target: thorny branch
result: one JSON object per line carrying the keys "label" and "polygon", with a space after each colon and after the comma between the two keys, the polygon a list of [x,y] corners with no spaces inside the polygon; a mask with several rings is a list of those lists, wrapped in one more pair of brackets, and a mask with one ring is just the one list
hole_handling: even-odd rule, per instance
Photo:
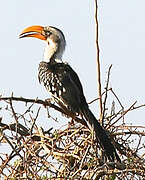
{"label": "thorny branch", "polygon": [[[105,89],[105,95],[103,105],[103,110],[102,119],[106,118],[105,117],[105,113],[106,109],[105,110],[107,98],[108,92],[109,81],[110,73],[112,65],[109,67],[107,79],[107,81]],[[102,122],[102,126],[104,126],[103,120]]]}
{"label": "thorny branch", "polygon": [[77,115],[74,114],[66,108],[64,107],[66,106],[62,107],[66,110],[64,110],[61,108],[55,105],[48,100],[44,101],[36,98],[37,99],[32,99],[20,97],[16,97],[10,96],[12,97],[0,97],[0,101],[4,101],[2,100],[7,101],[7,100],[12,101],[12,100],[14,101],[18,101],[27,103],[31,103],[40,104],[44,106],[44,107],[49,106],[49,107],[54,109],[62,113],[62,114],[66,114],[65,115],[74,119],[76,119],[74,120],[82,124],[87,126],[87,123],[81,119],[75,116]]}

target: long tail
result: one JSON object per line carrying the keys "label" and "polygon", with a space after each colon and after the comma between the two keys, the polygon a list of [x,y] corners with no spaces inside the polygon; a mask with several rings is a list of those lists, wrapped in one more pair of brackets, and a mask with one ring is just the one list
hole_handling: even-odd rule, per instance
{"label": "long tail", "polygon": [[87,106],[84,109],[83,107],[82,113],[84,116],[86,120],[89,127],[93,129],[98,140],[101,146],[104,150],[106,155],[110,161],[114,161],[116,156],[116,160],[120,162],[121,162],[121,161],[116,151],[114,146],[111,141],[111,140],[108,136],[106,132],[102,127],[93,114]]}

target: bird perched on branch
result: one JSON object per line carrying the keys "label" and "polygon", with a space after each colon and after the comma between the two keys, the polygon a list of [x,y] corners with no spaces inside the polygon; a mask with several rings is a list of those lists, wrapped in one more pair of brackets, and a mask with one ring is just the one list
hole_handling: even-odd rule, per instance
{"label": "bird perched on branch", "polygon": [[82,85],[76,72],[71,68],[69,64],[62,62],[62,56],[65,49],[66,43],[65,38],[63,32],[55,27],[49,26],[44,27],[40,26],[32,26],[23,30],[19,37],[21,38],[28,37],[32,37],[40,39],[46,42],[46,45],[44,53],[44,61],[40,62],[39,67],[39,71],[38,75],[40,83],[43,83],[45,87],[51,94],[54,98],[56,102],[61,102],[74,113],[81,115],[86,121],[90,129],[94,131],[99,143],[103,149],[107,158],[111,161],[115,160],[120,161],[120,159],[116,151],[114,146],[111,141],[106,132],[97,120],[89,108],[84,95]]}

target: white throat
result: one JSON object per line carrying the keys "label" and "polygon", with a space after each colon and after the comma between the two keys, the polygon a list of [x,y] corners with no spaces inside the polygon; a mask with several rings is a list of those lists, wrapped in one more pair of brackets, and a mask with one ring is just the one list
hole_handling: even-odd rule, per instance
{"label": "white throat", "polygon": [[62,57],[64,51],[64,47],[61,47],[61,44],[58,48],[58,44],[53,42],[51,39],[49,39],[46,45],[44,52],[44,61],[46,61],[46,62],[50,60],[54,55],[55,53],[55,59],[60,59],[61,61]]}

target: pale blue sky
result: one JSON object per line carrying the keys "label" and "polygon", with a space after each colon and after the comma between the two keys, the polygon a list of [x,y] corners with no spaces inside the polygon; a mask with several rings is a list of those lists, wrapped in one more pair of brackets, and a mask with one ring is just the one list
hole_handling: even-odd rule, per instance
{"label": "pale blue sky", "polygon": [[[18,37],[19,33],[26,27],[33,25],[49,25],[58,27],[64,32],[67,42],[66,52],[63,59],[69,62],[79,75],[84,88],[85,95],[88,101],[90,101],[97,97],[97,89],[96,60],[95,37],[94,5],[94,1],[86,0],[44,0],[40,1],[32,0],[12,0],[6,0],[1,2],[0,11],[1,22],[0,35],[0,93],[4,96],[9,96],[13,91],[15,96],[31,97],[32,98],[39,97],[43,99],[47,98],[48,94],[44,88],[39,83],[37,77],[37,71],[39,62],[43,59],[43,53],[44,43],[39,40],[28,38],[20,40]],[[102,81],[104,85],[107,70],[110,64],[113,64],[111,79],[111,85],[122,101],[124,106],[126,107],[130,105],[136,100],[140,103],[145,103],[145,20],[145,0],[101,0],[99,3],[99,25],[100,54],[102,77]],[[129,118],[131,122],[135,122],[142,125],[144,121],[145,109],[141,109],[130,114]],[[99,111],[97,108],[96,104],[90,106],[97,115]]]}

